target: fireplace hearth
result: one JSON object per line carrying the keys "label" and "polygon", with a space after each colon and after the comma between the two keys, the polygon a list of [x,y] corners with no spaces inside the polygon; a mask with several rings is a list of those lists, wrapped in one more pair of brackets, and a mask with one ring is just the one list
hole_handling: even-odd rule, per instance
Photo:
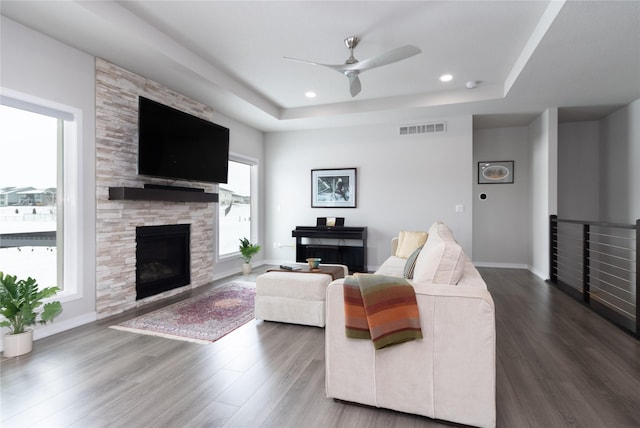
{"label": "fireplace hearth", "polygon": [[138,300],[190,284],[191,280],[190,255],[190,225],[186,224],[179,225],[145,226],[136,228],[136,300]]}

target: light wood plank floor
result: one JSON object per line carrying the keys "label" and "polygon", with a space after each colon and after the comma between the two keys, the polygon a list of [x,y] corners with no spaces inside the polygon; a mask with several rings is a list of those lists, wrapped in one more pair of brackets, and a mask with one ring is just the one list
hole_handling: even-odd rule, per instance
{"label": "light wood plank floor", "polygon": [[[324,329],[258,321],[253,321],[211,345],[201,345],[113,330],[108,326],[156,308],[155,305],[37,341],[31,355],[1,361],[1,426],[6,427],[370,427],[435,427],[452,425],[412,415],[335,402],[324,396]],[[640,427],[640,343],[551,286],[524,270],[506,269],[480,269],[495,300],[497,323],[497,411],[499,427]],[[197,294],[232,278],[189,293]]]}

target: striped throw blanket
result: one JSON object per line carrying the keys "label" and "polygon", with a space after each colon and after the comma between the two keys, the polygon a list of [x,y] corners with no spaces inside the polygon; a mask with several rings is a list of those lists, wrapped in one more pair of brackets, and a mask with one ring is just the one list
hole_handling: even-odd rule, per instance
{"label": "striped throw blanket", "polygon": [[372,339],[375,350],[396,344],[422,338],[418,308],[414,290],[410,283],[403,278],[371,274],[356,274],[352,276],[347,276],[344,281],[344,294],[346,329],[346,334],[349,338]]}

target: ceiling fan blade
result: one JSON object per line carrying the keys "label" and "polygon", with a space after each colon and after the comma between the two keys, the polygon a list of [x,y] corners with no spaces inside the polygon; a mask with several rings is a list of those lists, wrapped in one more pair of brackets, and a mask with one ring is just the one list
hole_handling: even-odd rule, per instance
{"label": "ceiling fan blade", "polygon": [[412,45],[406,45],[404,46],[390,50],[374,57],[366,59],[354,64],[355,67],[350,69],[355,69],[361,72],[367,70],[403,60],[415,55],[420,54],[422,50]]}
{"label": "ceiling fan blade", "polygon": [[342,73],[341,69],[340,71],[336,69],[343,66],[344,65],[338,65],[324,64],[306,60],[289,57],[284,57],[282,58],[288,60],[292,61],[299,62],[311,65],[320,66],[331,68],[336,70]]}
{"label": "ceiling fan blade", "polygon": [[316,66],[320,66],[329,68],[334,70],[346,76],[349,80],[349,86],[352,97],[355,97],[361,90],[361,84],[358,75],[359,71],[350,69],[345,69],[345,67],[351,67],[356,64],[350,65],[343,64],[339,65],[334,65],[318,63],[306,60],[288,57],[283,57],[284,59],[303,63]]}
{"label": "ceiling fan blade", "polygon": [[361,83],[357,73],[354,73],[346,76],[349,78],[349,84],[350,94],[354,97],[360,93],[361,89]]}
{"label": "ceiling fan blade", "polygon": [[[349,77],[348,73],[352,72],[353,68],[352,66],[356,64],[351,65],[341,64],[336,65],[319,63],[306,60],[299,59],[288,57],[283,57],[284,59],[299,62],[310,65],[319,66],[329,68],[338,72],[348,77]],[[348,66],[350,68],[344,68]],[[358,89],[358,93],[359,91],[361,89]],[[356,75],[357,77],[357,72]]]}

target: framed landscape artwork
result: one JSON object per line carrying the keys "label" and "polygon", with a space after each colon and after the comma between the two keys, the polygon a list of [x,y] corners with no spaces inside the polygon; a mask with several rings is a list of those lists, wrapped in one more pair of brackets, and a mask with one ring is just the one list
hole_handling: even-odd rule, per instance
{"label": "framed landscape artwork", "polygon": [[356,168],[345,168],[343,169],[315,169],[311,170],[311,204],[312,208],[326,207],[341,208],[356,208]]}
{"label": "framed landscape artwork", "polygon": [[514,183],[514,161],[484,161],[482,162],[478,162],[478,184]]}

